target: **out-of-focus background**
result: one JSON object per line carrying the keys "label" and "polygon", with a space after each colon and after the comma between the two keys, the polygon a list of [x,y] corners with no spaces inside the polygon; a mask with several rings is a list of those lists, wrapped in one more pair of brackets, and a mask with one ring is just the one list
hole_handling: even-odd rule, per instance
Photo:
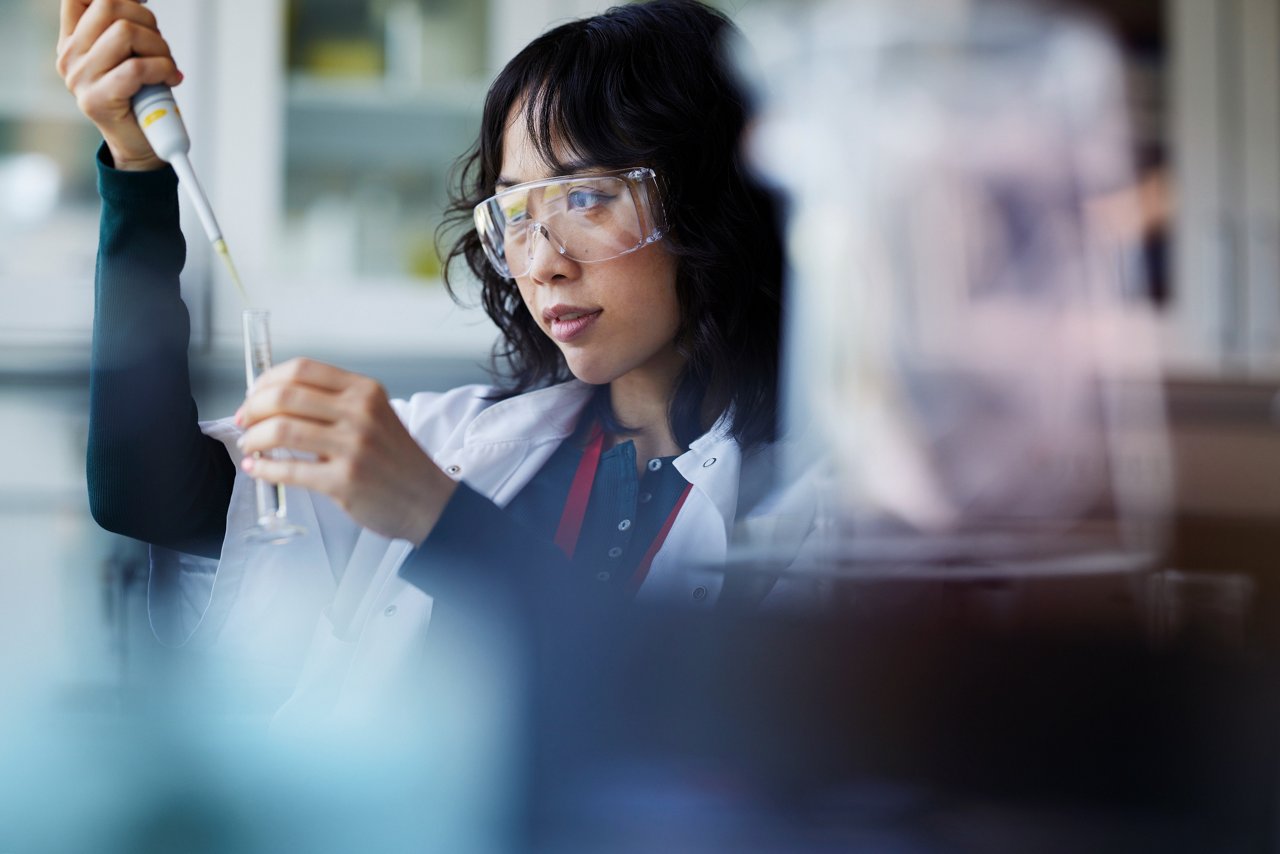
{"label": "out-of-focus background", "polygon": [[[249,289],[273,310],[276,358],[307,354],[372,374],[398,396],[482,379],[493,330],[480,311],[456,307],[443,289],[435,239],[454,161],[474,140],[487,81],[523,45],[553,22],[599,11],[609,4],[584,0],[153,0],[154,9],[187,80],[176,92],[193,139],[193,158]],[[1066,5],[1095,14],[1123,48],[1142,221],[1135,235],[1149,269],[1148,298],[1159,307],[1161,356],[1178,483],[1173,550],[1178,570],[1244,572],[1256,580],[1280,563],[1276,546],[1280,502],[1280,34],[1280,0],[1074,0]],[[5,449],[0,486],[0,705],[33,701],[73,712],[115,702],[140,662],[156,654],[145,616],[146,547],[99,530],[88,515],[83,471],[98,205],[93,156],[99,140],[53,72],[58,10],[53,0],[0,0],[0,432]],[[192,318],[193,383],[203,418],[230,413],[242,395],[237,296],[213,258],[189,208],[183,208],[190,252],[182,287]],[[751,0],[721,0],[731,17],[750,10]]]}

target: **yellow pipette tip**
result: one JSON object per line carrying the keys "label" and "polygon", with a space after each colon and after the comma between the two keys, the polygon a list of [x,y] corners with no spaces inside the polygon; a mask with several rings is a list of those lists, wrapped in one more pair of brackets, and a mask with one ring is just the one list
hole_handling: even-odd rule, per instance
{"label": "yellow pipette tip", "polygon": [[229,252],[225,239],[220,238],[213,243],[213,248],[222,259],[232,280],[240,294],[242,300],[247,307],[250,303],[245,289]]}

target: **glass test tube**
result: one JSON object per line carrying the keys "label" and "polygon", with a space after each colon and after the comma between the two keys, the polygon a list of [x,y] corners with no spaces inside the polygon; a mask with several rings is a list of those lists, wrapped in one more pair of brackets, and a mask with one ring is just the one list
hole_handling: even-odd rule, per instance
{"label": "glass test tube", "polygon": [[[255,478],[254,483],[256,504],[257,525],[246,533],[246,539],[254,542],[273,543],[284,542],[304,533],[304,529],[288,520],[284,486]],[[269,312],[265,310],[247,309],[242,312],[242,321],[247,391],[251,391],[258,377],[272,365],[272,359],[269,326]],[[273,458],[279,452],[271,452]]]}

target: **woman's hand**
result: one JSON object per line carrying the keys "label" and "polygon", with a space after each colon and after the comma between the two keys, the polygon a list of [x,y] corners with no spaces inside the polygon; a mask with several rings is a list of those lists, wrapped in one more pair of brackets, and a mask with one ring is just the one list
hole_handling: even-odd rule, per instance
{"label": "woman's hand", "polygon": [[56,65],[57,71],[76,98],[80,110],[99,128],[118,169],[127,170],[157,169],[164,165],[146,140],[132,112],[130,99],[145,84],[179,85],[183,78],[172,58],[168,44],[160,34],[153,14],[136,0],[62,0],[60,29]]}
{"label": "woman's hand", "polygon": [[[262,374],[236,416],[236,423],[246,429],[239,443],[245,454],[243,470],[269,482],[299,486],[329,496],[362,525],[388,537],[405,539],[419,546],[433,528],[456,486],[417,444],[392,409],[384,389],[372,379],[309,359],[296,359],[274,367]],[[253,458],[253,454],[283,448],[315,454],[316,460]]]}

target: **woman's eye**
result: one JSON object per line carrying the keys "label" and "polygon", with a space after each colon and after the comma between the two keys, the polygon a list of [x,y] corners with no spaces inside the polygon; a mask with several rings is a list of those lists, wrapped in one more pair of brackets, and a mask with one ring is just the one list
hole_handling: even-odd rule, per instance
{"label": "woman's eye", "polygon": [[567,195],[568,209],[573,210],[588,210],[605,205],[612,200],[613,196],[596,190],[578,188],[570,191]]}

